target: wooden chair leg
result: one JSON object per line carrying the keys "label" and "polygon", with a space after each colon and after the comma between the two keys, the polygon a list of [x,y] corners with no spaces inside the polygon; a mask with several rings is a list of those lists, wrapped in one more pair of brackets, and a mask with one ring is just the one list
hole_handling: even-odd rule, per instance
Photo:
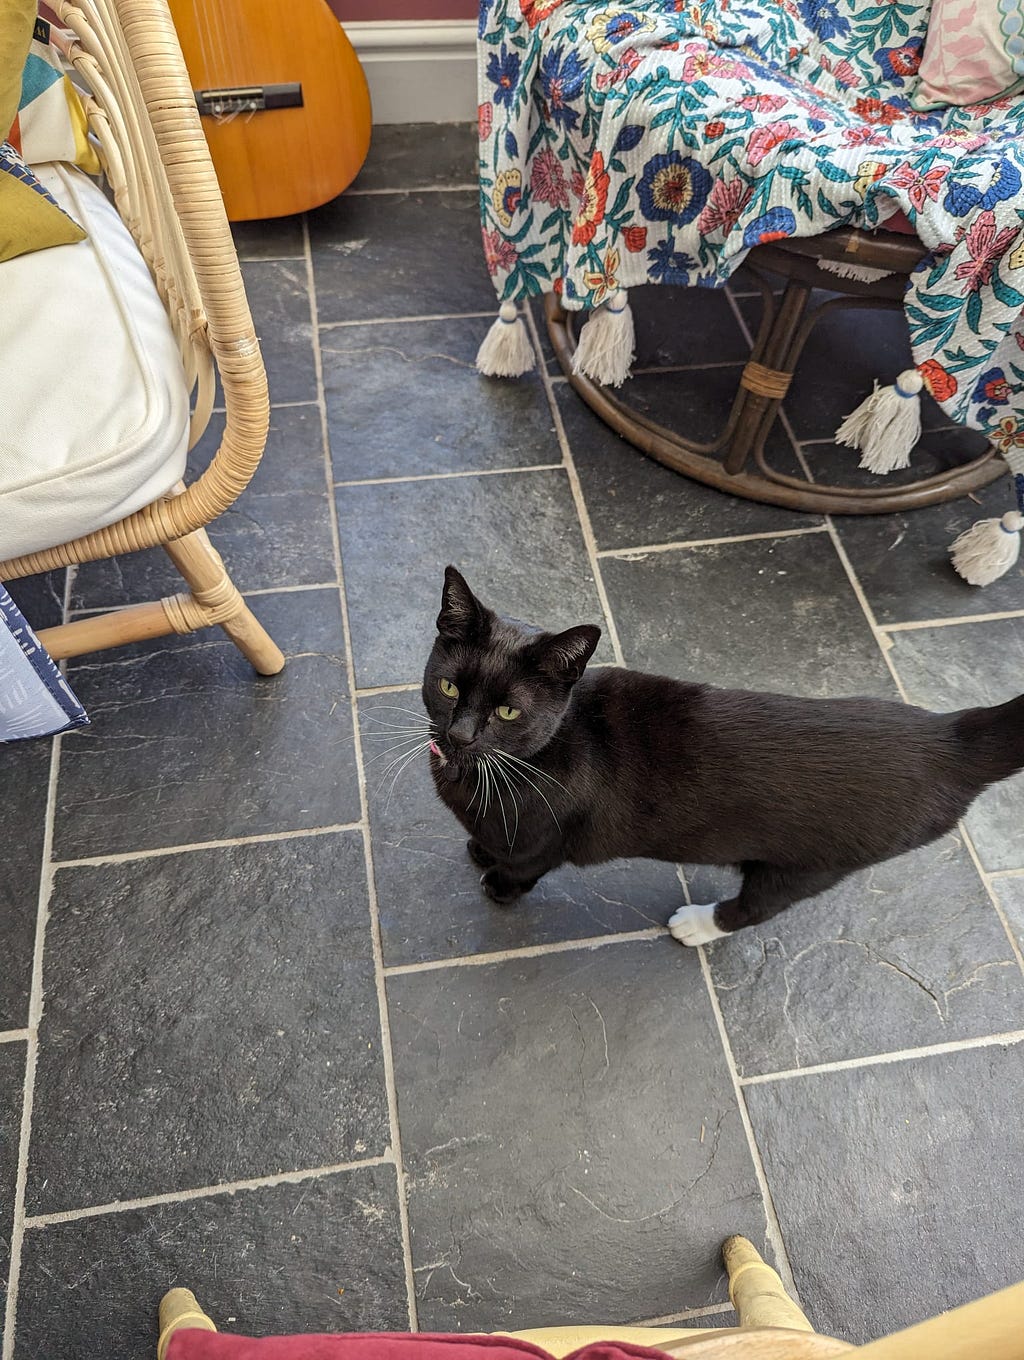
{"label": "wooden chair leg", "polygon": [[191,1328],[214,1332],[218,1331],[215,1324],[202,1310],[192,1292],[183,1288],[173,1288],[165,1294],[159,1305],[159,1337],[157,1349],[157,1360],[164,1360],[172,1335],[180,1328]]}
{"label": "wooden chair leg", "polygon": [[795,1302],[789,1297],[779,1276],[761,1257],[750,1241],[740,1236],[732,1236],[723,1245],[723,1258],[728,1273],[730,1298],[738,1314],[741,1328],[781,1328],[793,1331],[814,1332],[811,1324]]}
{"label": "wooden chair leg", "polygon": [[213,615],[212,619],[191,621],[186,598],[178,597],[162,602],[170,614],[178,607],[184,616],[176,623],[175,631],[183,632],[210,622],[217,622],[261,675],[276,675],[286,663],[283,654],[249,608],[231,580],[219,554],[213,547],[205,530],[201,529],[182,538],[166,543],[164,548],[189,586],[195,603]]}

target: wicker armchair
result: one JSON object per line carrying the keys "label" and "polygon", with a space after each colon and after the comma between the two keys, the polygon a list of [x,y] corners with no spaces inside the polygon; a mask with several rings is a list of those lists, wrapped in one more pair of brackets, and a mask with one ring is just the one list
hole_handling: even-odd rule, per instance
{"label": "wicker armchair", "polygon": [[117,522],[69,542],[0,563],[0,578],[6,580],[163,545],[190,589],[171,597],[65,623],[38,633],[43,644],[57,660],[133,641],[219,625],[261,674],[274,674],[284,666],[284,656],[243,601],[203,528],[235,502],[250,481],[263,454],[269,423],[267,382],[227,218],[173,24],[164,0],[54,0],[53,7],[68,31],[66,54],[87,90],[86,109],[118,211],[149,266],[174,331],[193,398],[189,442],[193,447],[207,427],[219,373],[225,409],[225,429],[219,448],[198,479]]}

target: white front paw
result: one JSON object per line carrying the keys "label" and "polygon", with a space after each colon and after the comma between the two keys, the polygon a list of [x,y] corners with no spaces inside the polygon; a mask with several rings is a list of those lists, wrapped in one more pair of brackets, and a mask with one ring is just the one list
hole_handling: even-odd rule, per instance
{"label": "white front paw", "polygon": [[672,936],[685,945],[695,947],[722,937],[728,933],[719,929],[714,922],[714,912],[718,904],[714,902],[709,904],[695,904],[682,907],[669,918],[668,927]]}

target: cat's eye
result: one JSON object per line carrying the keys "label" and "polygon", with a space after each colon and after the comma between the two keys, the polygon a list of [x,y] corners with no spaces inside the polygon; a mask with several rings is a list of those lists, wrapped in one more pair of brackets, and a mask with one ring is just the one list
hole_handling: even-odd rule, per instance
{"label": "cat's eye", "polygon": [[457,687],[453,682],[443,677],[439,679],[439,687],[442,693],[448,698],[453,699],[458,697],[459,691]]}
{"label": "cat's eye", "polygon": [[521,716],[521,710],[507,705],[501,705],[496,708],[497,717],[506,721],[513,721],[517,719]]}

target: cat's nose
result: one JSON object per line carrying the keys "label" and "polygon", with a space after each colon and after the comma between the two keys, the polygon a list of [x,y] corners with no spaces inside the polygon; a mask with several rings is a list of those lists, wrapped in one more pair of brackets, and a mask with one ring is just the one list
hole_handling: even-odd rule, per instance
{"label": "cat's nose", "polygon": [[448,736],[453,745],[458,748],[465,748],[472,744],[476,737],[475,724],[466,720],[458,720],[449,727]]}

